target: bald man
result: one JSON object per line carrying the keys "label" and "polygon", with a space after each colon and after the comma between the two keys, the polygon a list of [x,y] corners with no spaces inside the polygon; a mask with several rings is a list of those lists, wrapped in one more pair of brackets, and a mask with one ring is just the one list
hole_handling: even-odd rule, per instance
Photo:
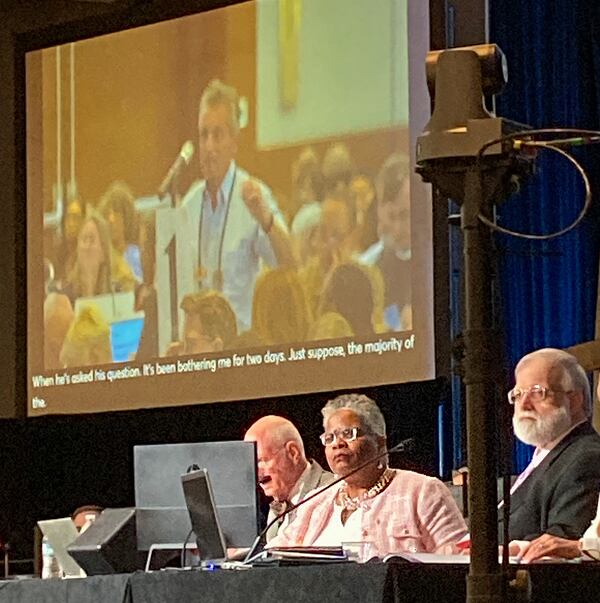
{"label": "bald man", "polygon": [[[267,522],[270,522],[290,504],[296,504],[312,490],[330,483],[334,478],[333,474],[326,471],[315,461],[306,459],[302,438],[296,427],[287,419],[273,414],[257,420],[247,431],[243,440],[256,442],[259,483],[266,496],[273,498]],[[293,519],[293,511],[280,524],[276,523],[267,531],[267,541],[274,537],[280,529]]]}

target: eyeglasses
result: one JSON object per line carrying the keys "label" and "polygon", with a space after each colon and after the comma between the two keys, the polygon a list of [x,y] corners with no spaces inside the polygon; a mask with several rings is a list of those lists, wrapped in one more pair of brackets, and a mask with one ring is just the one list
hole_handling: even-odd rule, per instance
{"label": "eyeglasses", "polygon": [[535,403],[544,402],[550,393],[570,393],[569,391],[561,390],[556,390],[536,384],[528,388],[513,388],[508,394],[508,400],[511,405],[513,405],[521,401],[524,395],[528,394],[531,402]]}
{"label": "eyeglasses", "polygon": [[332,446],[338,439],[342,439],[346,442],[351,442],[366,434],[364,430],[358,427],[350,427],[342,429],[337,429],[332,432],[326,432],[320,435],[321,443],[325,446]]}
{"label": "eyeglasses", "polygon": [[265,457],[257,458],[257,464],[260,463],[266,464],[272,461],[279,456],[280,453],[286,449],[285,445],[281,447],[275,452],[273,453],[268,457]]}

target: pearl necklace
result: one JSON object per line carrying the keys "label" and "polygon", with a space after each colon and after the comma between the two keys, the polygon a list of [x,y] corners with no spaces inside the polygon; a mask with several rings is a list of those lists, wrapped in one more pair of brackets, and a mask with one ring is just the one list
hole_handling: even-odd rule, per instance
{"label": "pearl necklace", "polygon": [[361,494],[355,497],[350,497],[347,492],[347,485],[345,482],[339,493],[339,502],[344,509],[350,511],[354,511],[360,508],[365,508],[368,506],[367,501],[375,497],[387,487],[394,477],[396,473],[395,470],[387,468],[373,486]]}

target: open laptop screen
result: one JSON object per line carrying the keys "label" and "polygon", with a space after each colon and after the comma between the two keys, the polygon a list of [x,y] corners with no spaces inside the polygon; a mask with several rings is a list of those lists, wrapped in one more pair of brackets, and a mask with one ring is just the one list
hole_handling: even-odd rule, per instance
{"label": "open laptop screen", "polygon": [[56,519],[42,520],[37,522],[42,534],[46,537],[51,546],[65,577],[81,577],[86,575],[81,568],[73,558],[67,551],[67,547],[75,541],[79,535],[78,531],[74,523],[70,517]]}

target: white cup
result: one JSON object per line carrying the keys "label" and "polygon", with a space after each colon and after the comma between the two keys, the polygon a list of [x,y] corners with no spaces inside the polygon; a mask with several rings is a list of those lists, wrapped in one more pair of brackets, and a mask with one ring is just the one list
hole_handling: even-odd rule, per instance
{"label": "white cup", "polygon": [[353,541],[351,542],[342,542],[342,548],[348,561],[353,561],[359,563],[365,563],[374,556],[374,547],[372,542],[368,541]]}

